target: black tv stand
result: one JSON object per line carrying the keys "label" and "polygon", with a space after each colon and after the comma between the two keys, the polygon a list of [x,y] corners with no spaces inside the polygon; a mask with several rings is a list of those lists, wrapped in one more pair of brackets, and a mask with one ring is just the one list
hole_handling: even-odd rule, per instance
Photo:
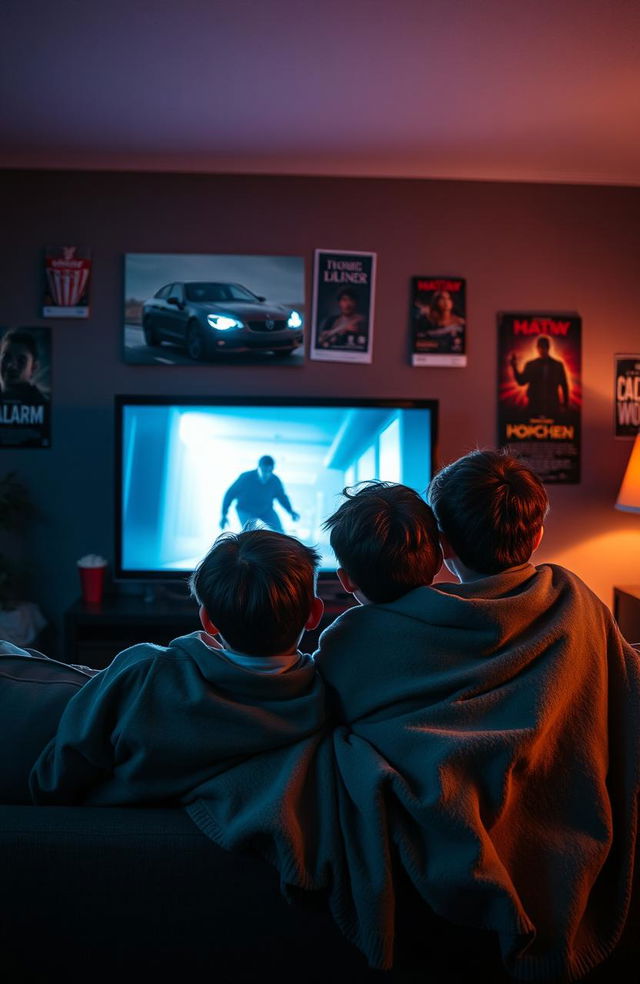
{"label": "black tv stand", "polygon": [[[75,602],[65,613],[65,643],[63,659],[67,662],[98,668],[105,668],[121,650],[140,642],[153,642],[159,645],[166,645],[174,638],[200,629],[197,602],[187,597],[171,596],[160,587],[151,601],[145,600],[146,595],[106,595],[100,605],[87,605],[81,600]],[[314,652],[319,634],[339,614],[353,604],[353,598],[343,592],[336,595],[334,584],[332,593],[323,591],[324,580],[319,583],[319,593],[325,603],[325,613],[319,627],[303,636],[301,647],[305,652]]]}

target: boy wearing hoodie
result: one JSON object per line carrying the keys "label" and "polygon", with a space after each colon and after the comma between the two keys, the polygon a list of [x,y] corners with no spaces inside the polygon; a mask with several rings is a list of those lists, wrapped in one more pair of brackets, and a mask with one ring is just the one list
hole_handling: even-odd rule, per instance
{"label": "boy wearing hoodie", "polygon": [[[381,604],[366,591],[364,576],[377,565],[388,575],[384,550],[390,532],[384,509],[370,517],[366,569],[356,567],[355,556],[363,547],[357,535],[342,542],[336,533],[359,500],[351,497],[329,521],[346,588],[367,606],[345,612],[322,634],[315,658],[349,734],[342,749],[342,771],[360,779],[372,758],[367,829],[382,829],[417,891],[436,913],[450,922],[496,932],[508,973],[525,980],[578,980],[612,952],[625,927],[633,883],[640,773],[640,661],[636,652],[622,637],[608,609],[575,574],[554,564],[532,565],[531,556],[541,541],[549,501],[541,481],[519,460],[497,451],[474,451],[441,470],[430,484],[429,499],[437,522],[445,563],[460,582],[417,587]],[[403,568],[403,553],[396,553],[397,569]]]}
{"label": "boy wearing hoodie", "polygon": [[324,606],[314,593],[318,554],[292,537],[265,529],[221,535],[195,570],[191,582],[203,630],[173,640],[167,648],[144,642],[121,652],[105,670],[87,682],[66,706],[56,734],[36,761],[29,783],[35,803],[104,805],[176,802],[242,759],[298,740],[316,732],[324,722],[323,691],[312,660],[296,649],[304,630],[317,626]]}

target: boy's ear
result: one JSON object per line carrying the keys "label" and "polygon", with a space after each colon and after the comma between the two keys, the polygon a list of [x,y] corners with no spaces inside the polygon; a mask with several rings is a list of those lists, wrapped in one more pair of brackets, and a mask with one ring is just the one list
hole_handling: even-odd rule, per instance
{"label": "boy's ear", "polygon": [[539,547],[544,535],[544,526],[542,526],[538,534],[533,546],[532,555],[538,547]]}
{"label": "boy's ear", "polygon": [[318,625],[324,612],[324,602],[319,597],[314,596],[309,616],[305,625],[305,630],[314,630]]}
{"label": "boy's ear", "polygon": [[208,635],[215,636],[219,634],[219,630],[212,622],[204,606],[202,604],[199,609],[199,616],[202,627]]}
{"label": "boy's ear", "polygon": [[352,594],[360,589],[352,580],[343,568],[339,567],[337,570],[337,575],[340,582],[345,591]]}

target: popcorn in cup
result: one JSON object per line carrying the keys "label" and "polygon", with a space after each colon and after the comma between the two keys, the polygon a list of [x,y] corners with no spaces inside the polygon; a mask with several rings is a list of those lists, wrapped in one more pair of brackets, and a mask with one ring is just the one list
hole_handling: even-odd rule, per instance
{"label": "popcorn in cup", "polygon": [[80,558],[77,563],[80,576],[83,600],[85,604],[94,605],[100,604],[103,595],[104,579],[107,563],[105,558],[96,554],[87,554]]}

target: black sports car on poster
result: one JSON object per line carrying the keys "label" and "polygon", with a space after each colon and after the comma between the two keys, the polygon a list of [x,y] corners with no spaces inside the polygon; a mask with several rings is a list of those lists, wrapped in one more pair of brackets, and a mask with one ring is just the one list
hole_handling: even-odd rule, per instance
{"label": "black sports car on poster", "polygon": [[301,313],[289,307],[270,304],[240,284],[200,282],[175,282],[164,286],[149,300],[143,304],[142,323],[146,344],[150,346],[158,346],[164,341],[182,344],[191,358],[197,361],[212,359],[218,354],[270,349],[274,355],[289,356],[303,341],[303,318]]}

